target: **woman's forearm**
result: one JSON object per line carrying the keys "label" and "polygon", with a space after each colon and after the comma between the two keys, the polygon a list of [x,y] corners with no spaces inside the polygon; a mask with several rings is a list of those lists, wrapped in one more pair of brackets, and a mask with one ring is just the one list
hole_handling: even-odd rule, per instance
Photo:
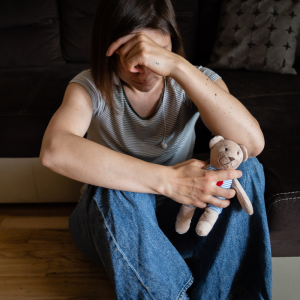
{"label": "woman's forearm", "polygon": [[181,86],[189,97],[195,104],[198,108],[202,119],[207,128],[215,135],[220,135],[227,139],[233,140],[239,144],[243,144],[247,148],[249,157],[257,156],[264,149],[264,139],[263,134],[257,121],[244,106],[240,101],[213,82],[204,74],[183,58],[179,57],[178,62],[174,66],[174,70],[171,75]]}
{"label": "woman's forearm", "polygon": [[60,132],[62,133],[56,133],[52,141],[43,140],[40,157],[41,163],[55,172],[78,181],[112,189],[144,193],[163,194],[164,190],[165,172],[170,172],[166,166],[146,162],[142,160],[114,151],[94,142],[73,134]]}

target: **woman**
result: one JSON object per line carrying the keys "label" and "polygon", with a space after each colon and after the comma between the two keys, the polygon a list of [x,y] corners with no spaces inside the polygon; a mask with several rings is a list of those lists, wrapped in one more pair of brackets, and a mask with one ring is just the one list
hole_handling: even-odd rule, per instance
{"label": "woman", "polygon": [[[82,252],[97,264],[103,264],[114,285],[118,299],[250,299],[271,299],[271,256],[269,235],[264,202],[264,175],[262,166],[255,157],[264,149],[264,139],[258,123],[242,104],[229,93],[226,85],[219,75],[209,69],[192,65],[185,59],[180,35],[177,28],[174,11],[170,0],[112,0],[100,1],[94,20],[91,48],[91,68],[80,73],[68,85],[62,104],[52,118],[44,135],[40,157],[43,164],[58,173],[85,183],[80,200],[70,218],[70,231],[75,243]],[[192,159],[195,137],[194,127],[199,115],[211,132],[246,146],[250,158],[236,170],[209,171],[202,169],[208,162]],[[208,202],[224,209],[210,234],[206,237],[196,236],[194,223],[186,234],[180,235],[175,232],[175,221],[181,204],[198,206],[193,220],[197,222]],[[233,189],[226,190],[217,186],[216,182],[237,177],[252,201],[255,215],[249,216],[242,211],[237,201],[221,200],[213,196],[231,199],[236,195]],[[191,258],[191,270],[185,263],[185,258]],[[87,139],[82,138],[88,130]]]}

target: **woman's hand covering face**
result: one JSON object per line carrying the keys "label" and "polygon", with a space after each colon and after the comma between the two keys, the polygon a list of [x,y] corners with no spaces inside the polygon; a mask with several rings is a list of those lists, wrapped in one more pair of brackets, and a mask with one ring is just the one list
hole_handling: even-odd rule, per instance
{"label": "woman's hand covering face", "polygon": [[[155,34],[153,30],[151,30],[151,36],[161,43],[159,44],[146,34],[139,32],[130,34],[120,38],[111,44],[106,55],[111,56],[115,51],[120,57],[120,62],[125,70],[134,73],[138,72],[142,73],[144,72],[143,67],[147,68],[153,72],[161,76],[171,76],[176,60],[181,57],[171,51],[171,41],[170,36],[162,36],[159,32]],[[166,43],[168,45],[163,47]]]}

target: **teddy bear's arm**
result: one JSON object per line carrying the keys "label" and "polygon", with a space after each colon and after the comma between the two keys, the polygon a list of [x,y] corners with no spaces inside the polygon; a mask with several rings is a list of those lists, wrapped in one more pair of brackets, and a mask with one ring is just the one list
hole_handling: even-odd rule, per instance
{"label": "teddy bear's arm", "polygon": [[242,207],[246,212],[247,214],[252,215],[253,213],[253,207],[251,202],[245,191],[237,179],[233,179],[232,186],[232,188],[236,190],[237,197]]}

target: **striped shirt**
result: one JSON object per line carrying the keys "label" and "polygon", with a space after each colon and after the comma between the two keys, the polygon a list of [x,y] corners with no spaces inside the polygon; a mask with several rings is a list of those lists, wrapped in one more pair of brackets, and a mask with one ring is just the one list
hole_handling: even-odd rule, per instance
{"label": "striped shirt", "polygon": [[[93,106],[93,115],[87,133],[87,139],[95,142],[115,151],[132,156],[147,162],[168,166],[174,165],[192,158],[195,141],[195,133],[194,126],[200,115],[197,107],[180,86],[173,78],[165,79],[164,89],[155,112],[151,115],[147,117],[140,117],[133,109],[124,91],[123,86],[119,78],[114,73],[115,90],[114,88],[113,98],[120,108],[120,113],[112,114],[94,83],[90,70],[89,69],[81,72],[70,81],[82,85],[87,91],[91,98]],[[221,77],[213,71],[204,67],[200,66],[196,67],[207,76],[210,80],[215,81]],[[157,208],[166,197],[162,195],[156,195],[157,203]],[[166,144],[166,149],[162,142]]]}

